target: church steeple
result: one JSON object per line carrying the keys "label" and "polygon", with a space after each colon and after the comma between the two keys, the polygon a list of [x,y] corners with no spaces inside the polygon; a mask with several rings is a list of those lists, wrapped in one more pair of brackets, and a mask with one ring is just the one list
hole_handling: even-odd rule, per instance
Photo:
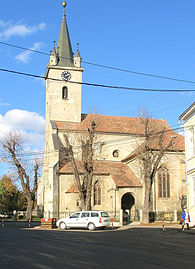
{"label": "church steeple", "polygon": [[64,1],[62,5],[64,10],[63,13],[63,18],[62,20],[60,32],[57,45],[57,54],[59,58],[58,66],[70,67],[74,66],[73,59],[73,55],[71,43],[68,30],[65,14],[65,12],[66,2]]}
{"label": "church steeple", "polygon": [[[48,63],[45,76],[46,82],[46,124],[49,131],[51,127],[50,124],[51,121],[56,121],[81,122],[81,95],[82,73],[84,69],[81,66],[81,58],[78,47],[74,58],[73,56],[72,49],[65,16],[65,12],[66,2],[63,2],[63,7],[64,9],[62,23],[58,41],[57,48],[54,41],[53,50],[51,51],[49,65]],[[77,83],[70,83],[72,82],[79,82]]]}

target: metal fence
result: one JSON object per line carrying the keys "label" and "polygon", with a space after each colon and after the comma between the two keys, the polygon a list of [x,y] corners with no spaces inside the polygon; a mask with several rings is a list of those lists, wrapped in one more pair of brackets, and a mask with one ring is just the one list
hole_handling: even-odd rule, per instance
{"label": "metal fence", "polygon": [[[0,212],[0,220],[11,221],[21,221],[28,220],[27,217],[27,212],[25,211],[17,211],[15,212]],[[32,220],[36,221],[40,221],[40,216],[38,216],[36,211],[33,211],[32,214]]]}
{"label": "metal fence", "polygon": [[[132,215],[131,212],[129,212],[123,211],[123,214],[121,216],[120,211],[107,211],[110,217],[110,220],[114,222],[122,222],[122,220],[120,220],[120,217],[123,218],[123,223],[127,224],[133,222],[137,222],[142,221],[141,216],[140,210],[136,210]],[[174,222],[176,218],[179,219],[180,217],[180,212],[177,212],[176,209],[174,213],[174,211],[164,212],[166,211],[160,212],[150,212],[149,217],[150,222],[161,221],[162,221],[163,218],[165,221]],[[76,212],[70,211],[53,212],[49,211],[43,213],[42,217],[47,218],[65,218],[69,216],[74,213]],[[177,217],[174,215],[177,214]]]}
{"label": "metal fence", "polygon": [[165,212],[161,211],[160,213],[160,211],[156,212],[151,212],[151,222],[153,218],[154,221],[162,221],[163,218],[164,220],[165,221],[170,222],[174,222],[181,218],[181,211],[174,210],[176,211],[169,211]]}
{"label": "metal fence", "polygon": [[[64,218],[68,217],[72,214],[76,212],[74,211],[62,211],[58,212],[60,213],[56,212],[47,211],[43,212],[42,217],[47,218]],[[114,219],[112,220],[118,222],[120,221],[120,211],[106,211],[109,215],[110,219]]]}

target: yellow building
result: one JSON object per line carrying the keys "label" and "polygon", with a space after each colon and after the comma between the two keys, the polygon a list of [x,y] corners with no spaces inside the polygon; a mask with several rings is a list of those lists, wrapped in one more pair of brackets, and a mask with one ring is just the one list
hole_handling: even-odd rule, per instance
{"label": "yellow building", "polygon": [[184,123],[185,141],[186,161],[186,173],[187,193],[187,203],[191,219],[191,225],[195,225],[195,101],[190,107],[185,110],[183,114],[179,117],[179,120],[182,120]]}

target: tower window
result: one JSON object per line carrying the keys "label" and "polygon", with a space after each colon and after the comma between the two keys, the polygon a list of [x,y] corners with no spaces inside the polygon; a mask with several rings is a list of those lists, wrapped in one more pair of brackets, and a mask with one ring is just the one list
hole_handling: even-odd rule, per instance
{"label": "tower window", "polygon": [[62,89],[62,99],[67,99],[68,97],[68,89],[65,85]]}

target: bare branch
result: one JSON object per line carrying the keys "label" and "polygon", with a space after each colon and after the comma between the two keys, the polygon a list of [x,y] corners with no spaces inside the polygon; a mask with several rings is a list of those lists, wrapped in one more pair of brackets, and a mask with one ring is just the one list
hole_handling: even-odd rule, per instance
{"label": "bare branch", "polygon": [[[23,148],[23,144],[21,134],[17,132],[11,132],[7,135],[6,135],[2,141],[0,141],[0,145],[2,149],[3,160],[8,162],[16,169],[18,177],[28,203],[27,208],[27,214],[28,218],[31,218],[31,216],[35,200],[35,194],[37,190],[38,174],[38,172],[39,166],[37,162],[34,167],[34,175],[33,179],[31,178],[31,174],[27,173],[27,169],[24,165]],[[31,189],[31,179],[33,180],[34,184],[34,187],[32,191]]]}
{"label": "bare branch", "polygon": [[80,179],[78,170],[74,156],[73,152],[72,147],[70,144],[67,134],[65,134],[63,135],[66,143],[68,155],[69,155],[72,165],[75,177],[75,178],[77,185],[80,197],[80,199],[83,199],[82,194],[82,187]]}

